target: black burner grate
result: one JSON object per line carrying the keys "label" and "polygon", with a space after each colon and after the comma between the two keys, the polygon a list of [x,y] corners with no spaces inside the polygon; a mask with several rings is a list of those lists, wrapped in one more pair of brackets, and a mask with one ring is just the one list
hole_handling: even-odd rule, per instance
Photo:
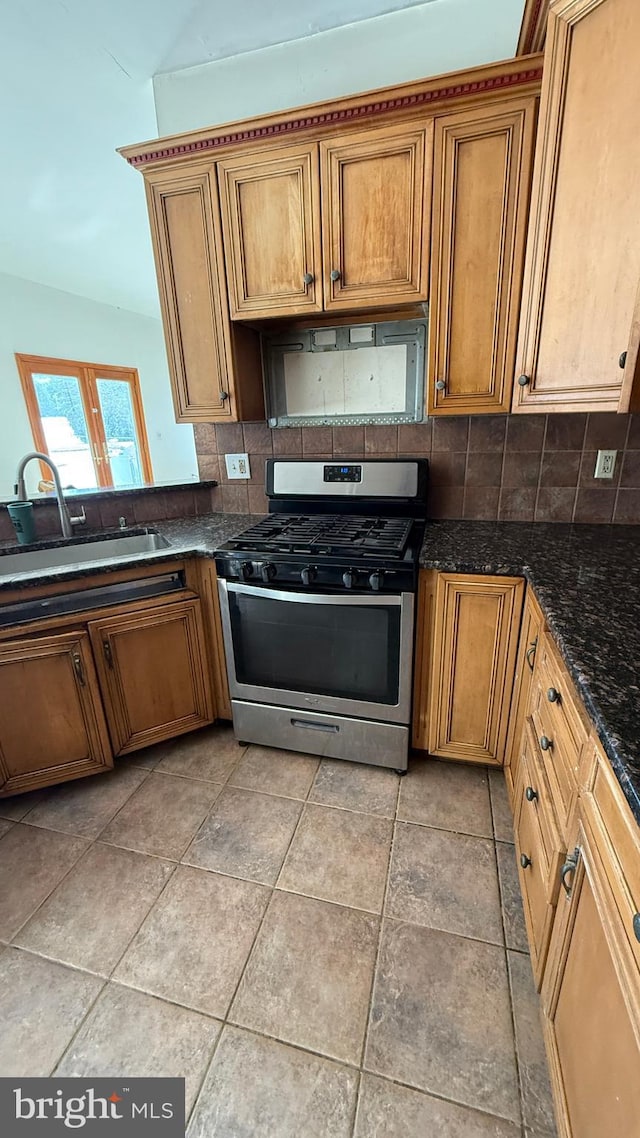
{"label": "black burner grate", "polygon": [[410,518],[362,517],[351,515],[271,515],[238,536],[233,543],[236,549],[248,548],[257,552],[274,553],[308,552],[327,555],[340,554],[385,556],[392,559],[403,557],[413,524]]}

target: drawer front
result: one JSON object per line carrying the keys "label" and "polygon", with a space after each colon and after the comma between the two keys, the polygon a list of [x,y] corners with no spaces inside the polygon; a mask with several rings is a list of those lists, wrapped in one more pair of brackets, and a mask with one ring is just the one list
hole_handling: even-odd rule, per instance
{"label": "drawer front", "polygon": [[582,748],[589,735],[590,725],[581,701],[555,646],[546,631],[541,638],[539,657],[538,681],[543,690],[550,723],[555,734],[562,737],[563,745],[567,758],[573,769],[577,769],[578,758]]}
{"label": "drawer front", "polygon": [[608,760],[597,741],[598,758],[592,791],[585,796],[585,811],[598,836],[598,843],[603,865],[622,923],[625,935],[640,970],[640,830],[621,792]]}
{"label": "drawer front", "polygon": [[557,718],[550,713],[547,697],[546,677],[540,672],[536,675],[532,696],[530,725],[533,729],[536,753],[545,771],[552,797],[555,810],[561,830],[566,834],[577,795],[577,772],[578,758],[559,726]]}
{"label": "drawer front", "polygon": [[[520,766],[521,779],[517,790],[515,827],[518,870],[531,952],[533,972],[538,988],[541,984],[559,888],[559,872],[564,856],[563,844],[556,829],[549,798],[541,788],[542,784],[536,774],[534,744],[530,732],[526,731]],[[529,800],[526,795],[527,786],[537,790],[539,798]],[[555,832],[555,840],[550,838]]]}

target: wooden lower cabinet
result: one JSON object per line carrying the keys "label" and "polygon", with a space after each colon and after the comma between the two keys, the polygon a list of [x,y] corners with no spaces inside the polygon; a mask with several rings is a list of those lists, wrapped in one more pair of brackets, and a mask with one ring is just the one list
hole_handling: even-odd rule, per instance
{"label": "wooden lower cabinet", "polygon": [[503,764],[509,712],[524,593],[524,581],[520,578],[481,576],[440,573],[437,579],[434,608],[432,660],[430,674],[428,749],[431,754],[445,758],[495,765]]}
{"label": "wooden lower cabinet", "polygon": [[88,634],[83,631],[72,630],[23,640],[10,640],[0,644],[0,795],[12,794],[106,770],[114,765]]}
{"label": "wooden lower cabinet", "polygon": [[568,901],[560,898],[542,990],[545,1038],[550,1065],[560,1138],[637,1138],[640,1125],[640,974],[609,882],[613,867],[607,864],[605,845],[582,816],[574,833],[577,859]]}
{"label": "wooden lower cabinet", "polygon": [[113,748],[117,756],[211,723],[215,713],[199,600],[193,599],[149,609],[142,612],[90,622],[89,631],[94,651]]}

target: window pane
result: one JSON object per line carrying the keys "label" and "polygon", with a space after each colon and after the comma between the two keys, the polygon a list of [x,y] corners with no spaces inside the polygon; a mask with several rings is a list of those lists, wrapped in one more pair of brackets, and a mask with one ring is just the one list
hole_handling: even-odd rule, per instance
{"label": "window pane", "polygon": [[108,379],[97,379],[98,393],[114,486],[119,487],[143,484],[143,479],[139,444],[136,431],[130,385],[127,381]]}
{"label": "window pane", "polygon": [[48,452],[59,469],[63,488],[87,489],[97,487],[97,480],[89,442],[88,431],[80,391],[79,380],[73,376],[61,376],[34,372],[33,380]]}

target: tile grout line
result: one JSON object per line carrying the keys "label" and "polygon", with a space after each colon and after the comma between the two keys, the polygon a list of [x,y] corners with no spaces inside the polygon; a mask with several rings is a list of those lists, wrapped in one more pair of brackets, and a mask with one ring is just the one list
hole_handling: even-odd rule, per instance
{"label": "tile grout line", "polygon": [[369,1035],[380,956],[385,909],[390,880],[390,875],[394,849],[397,815],[402,783],[402,778],[407,776],[399,776],[394,813],[392,820],[390,844],[385,877],[385,886],[383,894],[379,919],[376,948],[372,973],[362,1045],[360,1051],[360,1071],[364,1066],[365,1058]]}
{"label": "tile grout line", "polygon": [[631,431],[631,416],[629,413],[623,449],[622,465],[618,472],[618,477],[613,506],[611,522],[615,522],[617,512],[620,489],[621,489],[621,481],[624,469],[626,453],[627,453],[629,438]]}
{"label": "tile grout line", "polygon": [[493,793],[491,787],[491,778],[488,770],[488,784],[491,810],[492,824],[494,835],[493,847],[500,902],[501,916],[503,931],[503,950],[508,992],[509,1007],[513,1040],[513,1049],[520,1116],[521,1133],[525,1136],[524,1102],[516,1030],[515,1013],[508,954],[502,887],[497,854],[497,845]]}
{"label": "tile grout line", "polygon": [[302,801],[303,805],[280,866],[275,883],[271,886],[267,885],[263,887],[269,889],[270,895],[252,941],[251,945],[237,981],[227,1005],[226,1011],[223,1017],[217,1017],[221,1023],[221,1030],[210,1060],[207,1066],[188,1117],[184,1122],[189,1123],[196,1109],[206,1079],[213,1064],[218,1047],[218,1043],[222,1037],[226,1026],[235,1027],[241,1030],[252,1030],[235,1023],[229,1018],[234,1002],[250,961],[254,954],[256,944],[272,902],[283,866],[304,814],[305,807],[314,784],[320,766],[319,762],[304,799],[295,801]]}

